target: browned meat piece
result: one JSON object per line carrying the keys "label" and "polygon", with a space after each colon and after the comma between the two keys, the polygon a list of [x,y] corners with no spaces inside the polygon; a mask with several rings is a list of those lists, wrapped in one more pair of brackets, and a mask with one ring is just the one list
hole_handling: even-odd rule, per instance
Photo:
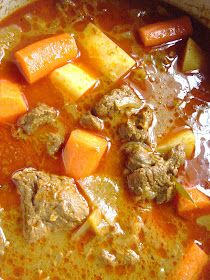
{"label": "browned meat piece", "polygon": [[82,224],[88,215],[89,213],[89,208],[87,203],[83,196],[78,192],[74,180],[70,178],[45,173],[32,168],[27,168],[17,172],[11,177],[16,185],[21,198],[21,203],[24,222],[24,234],[26,239],[30,242],[34,242],[46,236],[50,231],[63,230],[71,230]]}
{"label": "browned meat piece", "polygon": [[137,126],[139,128],[141,128],[146,130],[152,125],[153,117],[153,111],[149,106],[145,106],[139,113],[138,115]]}
{"label": "browned meat piece", "polygon": [[58,115],[58,114],[57,110],[52,107],[47,106],[49,105],[43,104],[39,104],[39,105],[23,116],[18,120],[18,127],[19,133],[17,134],[21,134],[21,132],[26,134],[29,135],[33,134],[39,127],[48,124],[52,124],[56,119]]}
{"label": "browned meat piece", "polygon": [[129,190],[137,196],[138,196],[143,200],[151,200],[155,199],[159,203],[168,202],[173,196],[175,189],[175,184],[173,180],[173,176],[177,175],[178,169],[184,162],[185,157],[184,148],[180,145],[177,146],[167,155],[165,160],[162,156],[156,154],[150,153],[143,148],[140,143],[134,143],[132,148],[132,143],[130,143],[124,150],[126,154],[126,166],[130,173],[127,177],[128,185]]}
{"label": "browned meat piece", "polygon": [[127,122],[120,125],[118,131],[118,133],[120,137],[123,141],[134,141],[143,142],[149,144],[150,142],[148,128],[151,126],[153,118],[153,113],[152,109],[148,106],[146,106],[141,110],[140,110],[138,114],[133,116]]}
{"label": "browned meat piece", "polygon": [[125,154],[126,156],[126,166],[128,169],[128,170],[133,172],[135,170],[139,168],[144,167],[150,165],[154,165],[155,163],[155,159],[153,155],[153,153],[146,151],[146,147],[144,147],[141,143],[137,142],[129,142],[125,144],[124,144],[121,149]]}
{"label": "browned meat piece", "polygon": [[83,115],[80,120],[80,124],[83,128],[93,130],[99,130],[99,131],[103,130],[104,126],[104,125],[103,121],[99,118],[95,116],[94,117],[91,113],[87,113]]}
{"label": "browned meat piece", "polygon": [[128,120],[127,123],[124,123],[119,126],[118,133],[121,139],[122,140],[126,142],[127,141],[137,141],[142,142],[149,143],[149,135],[147,130],[137,128],[136,124],[134,120]]}
{"label": "browned meat piece", "polygon": [[47,136],[46,142],[47,150],[48,154],[51,156],[52,156],[56,153],[57,153],[64,141],[64,135],[57,132],[58,133],[49,133]]}
{"label": "browned meat piece", "polygon": [[184,164],[185,160],[185,156],[186,156],[182,145],[178,145],[177,147],[171,149],[171,150],[166,156],[166,157],[168,160],[168,165],[170,169],[171,172],[175,175],[177,175],[178,171],[178,168]]}
{"label": "browned meat piece", "polygon": [[102,118],[107,117],[112,117],[117,113],[121,113],[125,114],[130,115],[137,113],[142,106],[142,101],[128,85],[123,85],[121,88],[112,90],[110,93],[102,97],[101,99],[96,105],[93,111],[95,115]]}
{"label": "browned meat piece", "polygon": [[58,131],[54,133],[45,133],[39,136],[39,138],[42,142],[46,144],[48,154],[52,156],[57,152],[64,141],[65,134],[65,130],[63,125],[57,118],[58,114],[57,110],[44,104],[39,104],[39,105],[19,119],[17,124],[18,128],[14,128],[12,131],[12,135],[16,138],[21,139],[26,139],[27,135],[31,135],[41,126],[49,124],[55,128]]}

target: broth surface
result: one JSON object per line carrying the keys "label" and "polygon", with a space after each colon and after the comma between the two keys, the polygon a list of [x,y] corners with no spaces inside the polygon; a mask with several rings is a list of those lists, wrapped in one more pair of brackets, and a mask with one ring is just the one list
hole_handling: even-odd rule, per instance
{"label": "broth surface", "polygon": [[[182,13],[156,1],[85,1],[70,1],[70,6],[66,9],[57,1],[49,0],[39,1],[19,11],[0,23],[0,30],[15,24],[14,39],[10,38],[10,42],[4,49],[2,57],[0,52],[0,77],[21,85],[30,110],[41,102],[54,107],[60,111],[61,119],[65,127],[67,136],[74,129],[79,127],[78,122],[74,121],[65,109],[66,104],[59,92],[55,90],[47,77],[31,85],[26,82],[13,61],[14,52],[40,39],[64,32],[74,33],[76,40],[88,22],[92,21],[98,26],[115,42],[136,60],[138,66],[144,63],[148,77],[145,81],[135,82],[130,73],[114,85],[100,76],[100,81],[95,88],[85,94],[77,103],[81,112],[85,112],[105,93],[123,82],[132,85],[141,97],[149,103],[154,109],[156,119],[151,130],[151,136],[154,146],[165,136],[170,138],[172,130],[181,128],[187,125],[191,127],[196,137],[196,145],[194,158],[186,161],[185,166],[180,172],[182,179],[189,186],[197,187],[210,197],[209,179],[210,161],[210,86],[208,73],[194,72],[186,75],[180,72],[180,58],[186,40],[184,40],[156,48],[144,48],[140,43],[135,30],[139,27],[149,23],[174,17]],[[115,182],[120,189],[116,194],[117,222],[115,226],[123,233],[123,238],[119,241],[122,246],[130,239],[132,226],[139,222],[144,224],[144,231],[139,234],[137,243],[140,251],[140,261],[134,265],[121,265],[113,267],[103,262],[98,252],[102,249],[111,250],[110,234],[102,237],[88,233],[78,241],[72,240],[72,232],[58,232],[50,234],[47,238],[33,244],[26,243],[22,233],[22,217],[20,205],[20,199],[15,187],[11,180],[11,175],[20,168],[31,167],[51,173],[61,175],[65,175],[61,152],[53,158],[47,154],[45,146],[32,138],[23,141],[15,139],[11,133],[11,124],[0,124],[0,206],[4,209],[1,215],[1,226],[9,243],[1,260],[0,275],[3,280],[23,279],[89,279],[97,280],[104,279],[167,279],[190,241],[196,240],[207,254],[210,254],[210,234],[205,229],[178,217],[175,210],[176,198],[170,203],[159,205],[152,203],[139,204],[126,190],[123,174],[123,162],[119,152],[121,144],[117,138],[115,129],[105,129],[102,134],[111,140],[111,147],[102,161],[94,176],[106,176]],[[84,67],[97,78],[100,74],[90,64],[85,52],[79,44],[80,55],[75,63]],[[210,272],[210,265],[203,274],[201,280],[207,280]],[[206,49],[206,45],[200,46]]]}

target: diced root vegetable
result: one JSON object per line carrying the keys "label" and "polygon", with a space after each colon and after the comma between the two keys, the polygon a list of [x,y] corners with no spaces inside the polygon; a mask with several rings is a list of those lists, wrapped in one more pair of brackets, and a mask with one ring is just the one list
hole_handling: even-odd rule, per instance
{"label": "diced root vegetable", "polygon": [[184,218],[189,220],[193,220],[200,216],[210,213],[210,199],[205,195],[197,189],[187,189],[187,191],[191,197],[193,201],[193,202],[181,196],[178,197],[177,207],[177,211],[180,216]]}
{"label": "diced root vegetable", "polygon": [[135,65],[135,61],[122,49],[102,32],[98,27],[91,23],[89,23],[85,29],[83,33],[80,38],[80,41],[84,49],[86,50],[92,64],[97,69],[105,76],[109,79],[114,82],[119,79],[124,75]]}
{"label": "diced root vegetable", "polygon": [[168,279],[169,280],[198,280],[200,279],[200,275],[203,270],[207,264],[208,262],[208,255],[196,244],[194,243],[188,247],[184,255],[180,260],[176,266],[174,271],[171,271],[171,273]]}
{"label": "diced root vegetable", "polygon": [[28,82],[31,83],[35,82],[48,74],[53,70],[67,63],[67,61],[74,59],[78,53],[78,49],[74,37],[66,33],[57,35],[34,43],[16,52],[14,56],[16,62],[22,73],[25,77]]}
{"label": "diced root vegetable", "polygon": [[184,129],[175,133],[170,133],[169,137],[164,138],[166,139],[161,140],[157,147],[157,151],[161,153],[166,153],[179,144],[181,144],[183,145],[185,150],[186,156],[188,159],[192,157],[195,147],[195,136],[191,130],[187,129]]}
{"label": "diced root vegetable", "polygon": [[201,70],[205,67],[206,61],[204,53],[198,45],[190,38],[188,40],[185,48],[183,62],[182,67],[182,71],[184,72],[188,72],[194,70]]}
{"label": "diced root vegetable", "polygon": [[73,177],[77,179],[90,175],[95,171],[99,164],[101,159],[105,152],[107,148],[107,141],[103,138],[93,134],[79,129],[72,131],[72,132],[66,145],[63,152],[63,158],[66,174]]}
{"label": "diced root vegetable", "polygon": [[86,92],[95,85],[96,81],[96,80],[80,68],[77,66],[70,63],[66,65],[59,68],[55,70],[50,74],[50,78],[52,83],[57,90],[63,94],[65,100],[67,101],[71,101],[73,102],[77,100]]}
{"label": "diced root vegetable", "polygon": [[172,41],[184,38],[189,36],[193,34],[193,30],[190,18],[188,16],[184,16],[182,17],[171,20],[161,22],[157,22],[153,24],[150,24],[140,28],[139,30],[139,34],[142,41],[145,46],[151,46],[149,47],[155,46]]}
{"label": "diced root vegetable", "polygon": [[0,122],[2,123],[11,122],[15,121],[18,117],[26,112],[27,112],[27,104],[23,95],[18,85],[7,80],[0,80]]}
{"label": "diced root vegetable", "polygon": [[122,202],[123,201],[119,199],[119,187],[117,183],[118,182],[116,182],[110,178],[105,176],[88,176],[90,177],[83,178],[78,180],[77,182],[80,186],[84,193],[86,198],[88,199],[90,203],[94,208],[98,208],[101,212],[102,213],[105,220],[109,225],[114,226],[116,220],[117,214],[117,208],[119,208]]}

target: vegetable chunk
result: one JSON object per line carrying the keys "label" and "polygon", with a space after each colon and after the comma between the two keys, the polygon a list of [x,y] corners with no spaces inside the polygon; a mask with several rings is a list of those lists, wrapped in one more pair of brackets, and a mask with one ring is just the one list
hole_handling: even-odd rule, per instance
{"label": "vegetable chunk", "polygon": [[101,159],[107,148],[107,142],[105,139],[88,132],[79,129],[75,129],[71,134],[63,152],[63,158],[66,174],[72,176],[77,179],[87,176],[91,174],[95,171],[98,166]]}
{"label": "vegetable chunk", "polygon": [[177,265],[175,269],[172,273],[168,280],[199,280],[200,275],[203,269],[206,265],[208,261],[208,257],[206,253],[197,245],[194,242],[187,250]]}
{"label": "vegetable chunk", "polygon": [[188,129],[184,129],[175,133],[170,134],[170,138],[166,138],[161,141],[158,145],[157,147],[157,151],[161,153],[166,153],[174,147],[180,144],[182,144],[184,147],[185,152],[186,156],[188,159],[192,157],[195,147],[195,136],[192,131]]}
{"label": "vegetable chunk", "polygon": [[180,216],[189,220],[191,220],[205,214],[210,213],[210,199],[205,195],[197,189],[188,189],[187,191],[191,197],[193,201],[193,202],[188,199],[185,198],[180,196],[178,199],[177,209],[178,213]]}
{"label": "vegetable chunk", "polygon": [[78,180],[77,183],[79,184],[85,195],[88,199],[93,207],[100,210],[104,218],[108,224],[113,226],[116,220],[117,216],[118,210],[121,206],[122,200],[119,199],[119,185],[117,181],[111,179],[111,178],[104,176],[88,176],[90,177],[83,178]]}
{"label": "vegetable chunk", "polygon": [[7,80],[0,80],[0,122],[4,123],[5,122],[12,122],[16,120],[18,116],[25,113],[27,110],[27,105],[23,95],[18,85]]}
{"label": "vegetable chunk", "polygon": [[86,50],[93,65],[99,70],[110,80],[114,82],[124,75],[135,65],[135,61],[122,49],[109,38],[97,27],[93,23],[89,23],[85,29],[80,39],[80,41],[85,50]]}
{"label": "vegetable chunk", "polygon": [[62,93],[65,99],[73,102],[77,100],[87,91],[91,88],[93,87],[96,82],[96,80],[79,67],[70,63],[53,71],[50,76],[51,81],[54,86],[58,91]]}
{"label": "vegetable chunk", "polygon": [[199,69],[199,70],[203,68],[205,64],[205,58],[204,53],[200,47],[190,38],[189,38],[186,45],[185,49],[183,62],[182,67],[182,71],[185,72],[186,72]]}
{"label": "vegetable chunk", "polygon": [[42,78],[48,74],[53,70],[67,63],[67,61],[74,59],[77,56],[78,50],[74,37],[66,33],[48,38],[34,43],[16,52],[14,56],[17,64],[23,74],[25,78],[29,83],[33,83]]}
{"label": "vegetable chunk", "polygon": [[149,47],[155,46],[172,41],[184,38],[189,36],[193,34],[193,30],[190,18],[188,16],[185,16],[171,20],[161,22],[157,22],[153,24],[150,24],[140,28],[139,30],[139,34],[142,41],[144,45]]}

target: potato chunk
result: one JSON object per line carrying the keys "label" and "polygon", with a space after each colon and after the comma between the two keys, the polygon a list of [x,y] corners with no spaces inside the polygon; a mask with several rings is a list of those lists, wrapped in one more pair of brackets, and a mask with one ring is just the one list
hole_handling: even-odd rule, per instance
{"label": "potato chunk", "polygon": [[184,129],[175,133],[170,134],[170,137],[167,137],[165,138],[159,143],[157,147],[157,151],[161,153],[166,153],[171,149],[179,144],[181,144],[185,147],[184,148],[186,155],[187,158],[191,158],[193,154],[195,147],[195,136],[191,130],[187,129]]}
{"label": "potato chunk", "polygon": [[85,29],[80,39],[82,45],[87,52],[89,57],[92,64],[98,70],[111,81],[114,82],[124,75],[135,65],[135,61],[122,49],[109,38],[97,27],[93,23],[89,23]]}
{"label": "potato chunk", "polygon": [[183,62],[182,67],[182,71],[184,72],[188,72],[194,70],[202,70],[205,64],[205,58],[204,53],[198,45],[190,38],[189,38],[186,45],[185,49]]}
{"label": "potato chunk", "polygon": [[50,78],[52,83],[57,90],[63,94],[65,100],[68,101],[76,101],[96,83],[96,79],[92,77],[81,68],[73,64],[70,63],[66,65],[59,68],[55,70],[50,74]]}

